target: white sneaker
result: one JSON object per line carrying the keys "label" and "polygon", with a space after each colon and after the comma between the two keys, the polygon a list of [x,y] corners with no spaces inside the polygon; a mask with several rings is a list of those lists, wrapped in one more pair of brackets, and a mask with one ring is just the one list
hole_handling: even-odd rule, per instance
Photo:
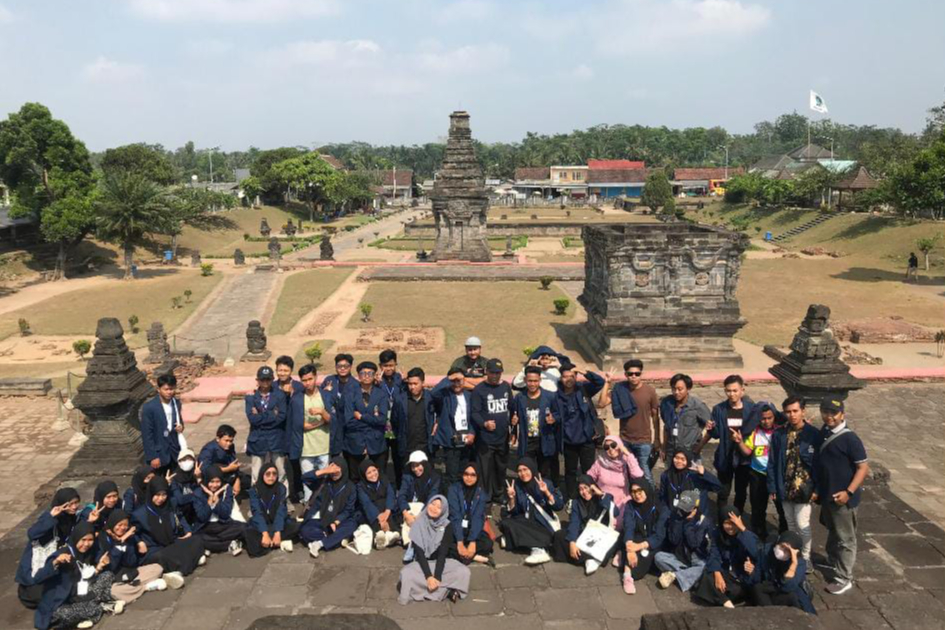
{"label": "white sneaker", "polygon": [[374,547],[377,549],[384,549],[388,545],[386,532],[382,530],[378,530],[374,536]]}
{"label": "white sneaker", "polygon": [[551,557],[546,550],[539,548],[533,548],[529,556],[524,561],[525,564],[529,566],[535,566],[546,563],[551,561]]}
{"label": "white sneaker", "polygon": [[231,519],[235,521],[245,523],[247,522],[238,505],[234,500],[233,506],[231,512]]}
{"label": "white sneaker", "polygon": [[207,551],[207,555],[204,555],[199,558],[198,562],[198,566],[202,566],[206,564],[208,555],[210,554]]}
{"label": "white sneaker", "polygon": [[184,586],[185,580],[181,572],[174,572],[164,573],[162,580],[166,583],[168,588],[175,590],[182,588]]}
{"label": "white sneaker", "polygon": [[206,557],[210,557],[211,555],[211,551],[207,550],[204,551],[204,556]]}
{"label": "white sneaker", "polygon": [[243,552],[243,547],[239,540],[232,540],[229,546],[229,551],[232,556],[238,556]]}
{"label": "white sneaker", "polygon": [[281,542],[280,549],[284,552],[288,553],[292,553],[294,548],[291,540],[286,540]]}
{"label": "white sneaker", "polygon": [[567,514],[570,515],[572,511],[573,500],[569,499],[566,503],[565,509]]}
{"label": "white sneaker", "polygon": [[585,575],[589,576],[596,572],[600,566],[599,562],[593,559],[589,559],[585,561]]}
{"label": "white sneaker", "polygon": [[659,576],[658,582],[659,586],[664,589],[669,588],[673,583],[676,579],[676,574],[671,571],[666,571]]}
{"label": "white sneaker", "polygon": [[320,541],[314,541],[310,543],[309,542],[308,547],[310,554],[313,558],[318,558],[319,552],[323,547],[323,543]]}
{"label": "white sneaker", "polygon": [[102,605],[102,609],[107,612],[117,615],[122,613],[124,609],[124,602],[120,600],[116,600],[116,601],[104,603]]}
{"label": "white sneaker", "polygon": [[145,590],[146,592],[157,591],[163,591],[167,589],[168,585],[166,581],[162,578],[159,578],[152,581],[147,584]]}
{"label": "white sneaker", "polygon": [[401,538],[400,533],[395,531],[391,531],[386,533],[387,541],[387,546],[389,547],[394,545],[400,542]]}
{"label": "white sneaker", "polygon": [[730,609],[734,609],[735,607],[734,603],[730,600],[726,600],[723,604],[723,607],[726,608]]}
{"label": "white sneaker", "polygon": [[77,624],[76,628],[83,630],[91,628],[94,626],[94,622],[90,620],[85,620]]}

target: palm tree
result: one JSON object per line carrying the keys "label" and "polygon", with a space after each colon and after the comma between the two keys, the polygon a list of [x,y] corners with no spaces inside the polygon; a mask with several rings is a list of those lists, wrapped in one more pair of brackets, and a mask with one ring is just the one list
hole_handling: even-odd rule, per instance
{"label": "palm tree", "polygon": [[166,222],[170,213],[168,198],[164,189],[141,174],[125,171],[121,171],[106,175],[102,183],[101,195],[98,202],[97,235],[105,241],[117,242],[123,248],[125,269],[124,279],[132,279],[133,252],[136,246],[145,244],[151,234],[160,233],[166,230]]}

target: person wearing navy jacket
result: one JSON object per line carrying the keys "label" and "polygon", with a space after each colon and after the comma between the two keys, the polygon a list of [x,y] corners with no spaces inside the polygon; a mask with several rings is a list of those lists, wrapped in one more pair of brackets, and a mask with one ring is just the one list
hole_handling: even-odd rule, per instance
{"label": "person wearing navy jacket", "polygon": [[336,373],[326,377],[322,384],[322,391],[325,396],[325,403],[332,415],[333,420],[331,426],[331,450],[330,454],[332,457],[342,454],[344,449],[344,434],[343,427],[345,419],[345,400],[349,393],[354,394],[359,391],[360,385],[357,376],[350,374],[355,360],[351,354],[342,353],[335,356],[334,360]]}
{"label": "person wearing navy jacket", "polygon": [[[560,367],[560,374],[553,415],[559,420],[561,441],[558,448],[564,455],[565,487],[565,498],[570,501],[576,500],[578,493],[577,476],[586,474],[594,462],[596,453],[595,438],[605,436],[598,434],[598,419],[593,399],[605,386],[608,380],[593,372],[580,370],[567,360]],[[576,380],[579,375],[585,377],[581,383]]]}
{"label": "person wearing navy jacket", "polygon": [[508,464],[512,406],[514,393],[510,385],[502,380],[503,364],[501,360],[494,358],[486,362],[486,379],[473,388],[470,401],[472,409],[471,416],[476,432],[477,438],[475,443],[482,476],[481,484],[486,493],[487,503],[501,503],[504,495],[504,481]]}
{"label": "person wearing navy jacket", "polygon": [[708,492],[718,492],[721,486],[715,476],[707,472],[701,463],[693,463],[689,453],[678,447],[673,453],[670,463],[661,476],[659,490],[659,499],[662,505],[671,510],[675,506],[683,492],[694,489],[700,493],[700,502],[703,506],[708,505]]}
{"label": "person wearing navy jacket", "polygon": [[522,457],[519,461],[517,469],[517,479],[507,483],[507,501],[502,511],[500,526],[502,533],[502,547],[508,550],[531,550],[524,562],[528,566],[536,566],[553,560],[546,549],[552,545],[554,533],[561,529],[560,522],[554,513],[564,508],[563,498],[552,482],[543,478],[538,471],[537,464],[531,457]]}
{"label": "person wearing navy jacket", "polygon": [[[324,468],[330,459],[332,427],[335,420],[329,405],[330,395],[320,390],[317,384],[317,371],[314,364],[310,363],[300,367],[298,373],[302,386],[302,392],[293,396],[289,404],[289,415],[291,426],[289,433],[289,457],[299,460],[301,474]],[[311,496],[311,489],[301,483],[304,502],[307,503]]]}
{"label": "person wearing navy jacket", "polygon": [[170,476],[170,499],[176,511],[192,528],[198,520],[195,505],[195,495],[201,485],[201,468],[197,466],[193,451],[189,449],[184,449],[179,454],[177,471]]}
{"label": "person wearing navy jacket", "polygon": [[[397,433],[398,456],[406,467],[410,454],[416,451],[422,451],[429,459],[433,451],[432,444],[432,435],[436,420],[436,412],[431,394],[424,389],[425,373],[420,367],[409,369],[405,381],[406,393],[394,401],[391,415],[394,428]],[[403,480],[410,475],[402,475],[397,482],[397,488],[402,486]]]}
{"label": "person wearing navy jacket", "polygon": [[126,490],[122,498],[122,508],[126,513],[131,514],[139,507],[145,504],[147,500],[147,485],[155,475],[155,471],[151,468],[149,464],[138,467],[132,477],[131,485]]}
{"label": "person wearing navy jacket", "polygon": [[104,527],[110,513],[115,509],[120,509],[119,490],[117,484],[111,480],[105,480],[96,486],[93,497],[93,502],[86,506],[78,515],[79,520],[86,520],[93,523],[97,535]]}
{"label": "person wearing navy jacket", "polygon": [[39,603],[44,588],[37,580],[37,576],[54,552],[65,544],[79,520],[77,516],[80,504],[80,496],[74,488],[64,487],[58,489],[54,495],[49,509],[43,512],[37,521],[27,531],[28,540],[21,557],[15,576],[20,601],[28,608],[35,609]]}
{"label": "person wearing navy jacket", "polygon": [[400,541],[401,535],[400,531],[403,520],[401,512],[398,508],[398,497],[393,485],[386,479],[377,465],[373,461],[365,459],[360,466],[360,474],[361,480],[357,486],[357,492],[359,509],[364,522],[369,525],[374,533],[374,546],[378,549],[383,549]]}
{"label": "person wearing navy jacket", "polygon": [[273,463],[268,463],[263,466],[258,480],[249,490],[251,517],[244,534],[247,551],[250,557],[262,556],[277,548],[290,553],[293,549],[293,540],[297,538],[299,526],[297,521],[288,517],[287,504],[287,491],[284,485],[278,482],[278,470]]}
{"label": "person wearing navy jacket", "polygon": [[632,595],[636,593],[635,581],[642,579],[652,570],[655,553],[661,549],[664,541],[666,525],[670,512],[657,502],[656,493],[647,478],[635,478],[630,483],[630,500],[625,504],[622,519],[622,528],[625,551],[622,583],[625,594]]}
{"label": "person wearing navy jacket", "polygon": [[554,415],[556,394],[541,388],[541,368],[530,366],[525,369],[526,390],[517,394],[513,401],[512,425],[517,428],[512,438],[517,442],[517,453],[519,457],[531,457],[536,461],[540,474],[551,480],[554,485],[558,484],[560,476],[558,452],[561,443],[560,426]]}
{"label": "person wearing navy jacket", "polygon": [[462,467],[473,458],[473,445],[476,439],[476,429],[471,417],[471,392],[465,388],[465,377],[461,368],[453,367],[448,370],[447,378],[438,383],[431,393],[437,416],[433,438],[433,446],[444,450],[445,472],[444,482],[448,485],[460,481]]}
{"label": "person wearing navy jacket", "polygon": [[194,536],[190,527],[175,511],[169,496],[169,485],[164,477],[156,476],[148,483],[148,499],[144,505],[136,509],[132,516],[134,525],[143,545],[138,551],[143,554],[142,562],[146,564],[159,563],[167,573],[175,573],[175,578],[188,575],[205,562],[203,539],[199,536]]}
{"label": "person wearing navy jacket", "polygon": [[759,580],[759,571],[746,571],[746,567],[758,563],[762,549],[762,543],[756,535],[747,529],[742,520],[739,510],[732,506],[725,506],[720,512],[720,525],[711,533],[712,541],[704,575],[694,593],[695,597],[709,604],[734,609],[734,604],[748,599],[748,589]]}
{"label": "person wearing navy jacket", "polygon": [[661,588],[668,588],[673,582],[677,582],[681,591],[687,592],[697,584],[702,577],[708,560],[711,547],[712,520],[704,514],[704,506],[697,491],[688,489],[680,496],[677,505],[670,509],[670,515],[664,524],[663,549],[655,553],[654,563],[662,571],[658,583]]}
{"label": "person wearing navy jacket", "polygon": [[343,434],[343,450],[353,482],[358,481],[360,464],[367,456],[379,466],[384,466],[387,458],[385,432],[388,420],[388,396],[374,384],[378,368],[373,362],[365,361],[356,366],[360,385],[357,389],[348,390],[345,395]]}
{"label": "person wearing navy jacket", "polygon": [[286,458],[287,400],[282,390],[273,387],[274,373],[270,366],[261,366],[257,372],[257,390],[245,397],[245,411],[250,427],[247,443],[247,452],[251,457],[252,483],[256,482],[261,466],[267,461],[272,461],[280,472],[280,483],[286,483]]}
{"label": "person wearing navy jacket", "polygon": [[169,587],[176,589],[183,585],[183,579],[175,580],[171,575],[166,581],[163,577],[163,568],[158,563],[140,564],[137,551],[138,539],[135,528],[130,523],[132,517],[120,509],[115,509],[109,515],[102,532],[98,535],[97,542],[100,553],[109,555],[107,570],[115,575],[111,589],[111,593],[114,598],[128,604],[139,598],[144,592],[165,590]]}
{"label": "person wearing navy jacket", "polygon": [[291,403],[304,389],[300,382],[292,378],[292,373],[294,369],[294,360],[285,354],[277,358],[275,364],[275,381],[274,386],[282,391],[286,398],[287,403],[286,426],[286,452],[288,456],[286,467],[286,476],[288,484],[290,502],[301,503],[303,493],[301,481],[300,452],[293,449],[294,445],[301,443],[301,421],[294,417],[297,408]]}
{"label": "person wearing navy jacket", "polygon": [[[397,371],[397,355],[394,350],[386,349],[380,353],[378,360],[380,371],[377,377],[377,385],[388,397],[388,409],[387,424],[385,428],[385,437],[387,441],[387,450],[393,465],[395,482],[398,487],[402,478],[404,461],[400,456],[399,436],[401,432],[396,423],[398,419],[394,415],[393,410],[406,395],[403,376]],[[382,466],[386,468],[386,463]]]}
{"label": "person wearing navy jacket", "polygon": [[141,434],[145,461],[155,470],[163,473],[169,469],[175,470],[180,447],[178,435],[184,431],[181,403],[175,396],[177,384],[176,377],[172,374],[164,374],[157,378],[157,395],[141,407]]}
{"label": "person wearing navy jacket", "polygon": [[468,462],[463,469],[461,480],[449,486],[448,497],[450,525],[453,529],[455,544],[448,553],[449,556],[467,565],[473,562],[489,564],[493,546],[492,540],[485,531],[485,521],[486,509],[489,496],[481,484],[480,466],[475,462]]}
{"label": "person wearing navy jacket", "polygon": [[235,446],[236,429],[228,424],[222,424],[217,427],[215,439],[206,443],[200,451],[197,460],[201,469],[206,470],[212,465],[218,466],[224,475],[224,481],[233,487],[238,502],[244,497],[251,484],[251,475],[241,472]]}
{"label": "person wearing navy jacket", "polygon": [[752,604],[756,606],[786,606],[799,608],[810,614],[817,614],[811,599],[807,582],[807,564],[800,552],[803,541],[799,535],[789,531],[780,535],[777,542],[766,545],[760,559],[760,580],[749,588],[749,596]]}
{"label": "person wearing navy jacket", "polygon": [[216,554],[228,550],[235,556],[242,553],[245,524],[232,519],[234,498],[232,486],[223,483],[223,475],[218,467],[212,466],[203,473],[203,482],[194,494],[194,505],[196,516],[194,532],[199,534],[203,540],[205,549]]}
{"label": "person wearing navy jacket", "polygon": [[602,563],[584,554],[577,546],[577,541],[592,519],[617,530],[616,511],[612,496],[602,491],[590,476],[583,474],[577,478],[579,495],[573,504],[568,527],[555,533],[553,539],[552,551],[553,559],[557,562],[566,562],[577,565],[584,565],[586,575],[590,575],[597,571],[601,564],[609,564],[618,548],[617,542],[608,550]]}
{"label": "person wearing navy jacket", "polygon": [[339,456],[332,459],[327,468],[303,474],[303,482],[316,489],[305,515],[299,533],[301,540],[308,545],[310,556],[317,558],[321,550],[331,550],[339,546],[352,535],[358,526],[356,484],[349,479],[347,463],[344,457]]}
{"label": "person wearing navy jacket", "polygon": [[[421,508],[435,495],[441,493],[442,485],[440,477],[434,469],[425,452],[421,451],[414,451],[410,456],[407,463],[408,473],[404,475],[401,485],[398,491],[398,508],[402,514],[405,525],[409,528],[417,517]],[[415,504],[416,514],[411,511],[411,503]]]}

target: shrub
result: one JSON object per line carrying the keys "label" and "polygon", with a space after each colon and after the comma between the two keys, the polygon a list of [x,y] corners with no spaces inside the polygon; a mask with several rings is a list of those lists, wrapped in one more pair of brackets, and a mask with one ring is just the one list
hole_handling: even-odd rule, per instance
{"label": "shrub", "polygon": [[182,308],[182,300],[183,298],[179,296],[176,296],[171,298],[172,305],[172,309],[177,309]]}
{"label": "shrub", "polygon": [[129,326],[131,334],[136,334],[138,331],[138,327],[139,319],[137,315],[131,315],[128,319]]}
{"label": "shrub", "polygon": [[91,344],[88,340],[82,339],[76,341],[72,343],[72,348],[80,357],[80,358],[84,359],[84,355],[88,353],[91,349]]}
{"label": "shrub", "polygon": [[316,343],[309,347],[304,350],[305,356],[313,363],[317,362],[322,356],[323,351],[319,343]]}
{"label": "shrub", "polygon": [[529,346],[523,348],[522,351],[526,358],[528,358],[535,352],[536,348],[535,346]]}
{"label": "shrub", "polygon": [[212,276],[213,272],[214,265],[211,263],[202,263],[200,266],[201,271],[201,275],[205,277]]}
{"label": "shrub", "polygon": [[543,290],[549,290],[551,284],[555,279],[551,276],[540,276],[539,281]]}
{"label": "shrub", "polygon": [[243,236],[244,241],[248,241],[251,239],[251,235],[248,233],[244,233]]}
{"label": "shrub", "polygon": [[189,303],[191,302],[191,298],[193,293],[191,289],[187,289],[183,292],[186,302]]}
{"label": "shrub", "polygon": [[558,298],[553,301],[554,306],[556,315],[562,315],[566,314],[567,309],[570,304],[570,300],[566,298]]}
{"label": "shrub", "polygon": [[373,305],[366,303],[361,303],[359,306],[359,310],[362,316],[362,321],[367,323],[370,319],[370,316],[373,310]]}
{"label": "shrub", "polygon": [[18,323],[19,329],[21,336],[28,336],[32,333],[29,322],[24,318],[19,318]]}

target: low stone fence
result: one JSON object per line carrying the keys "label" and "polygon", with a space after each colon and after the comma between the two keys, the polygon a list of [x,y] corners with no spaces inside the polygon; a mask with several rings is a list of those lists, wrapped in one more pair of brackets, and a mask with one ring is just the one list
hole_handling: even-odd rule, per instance
{"label": "low stone fence", "polygon": [[[521,235],[539,237],[581,236],[582,224],[559,222],[543,222],[539,219],[535,221],[526,223],[514,223],[488,224],[486,230],[488,237],[505,236],[516,236]],[[435,228],[431,225],[418,225],[407,223],[404,227],[404,234],[411,237],[431,238],[435,237]]]}

